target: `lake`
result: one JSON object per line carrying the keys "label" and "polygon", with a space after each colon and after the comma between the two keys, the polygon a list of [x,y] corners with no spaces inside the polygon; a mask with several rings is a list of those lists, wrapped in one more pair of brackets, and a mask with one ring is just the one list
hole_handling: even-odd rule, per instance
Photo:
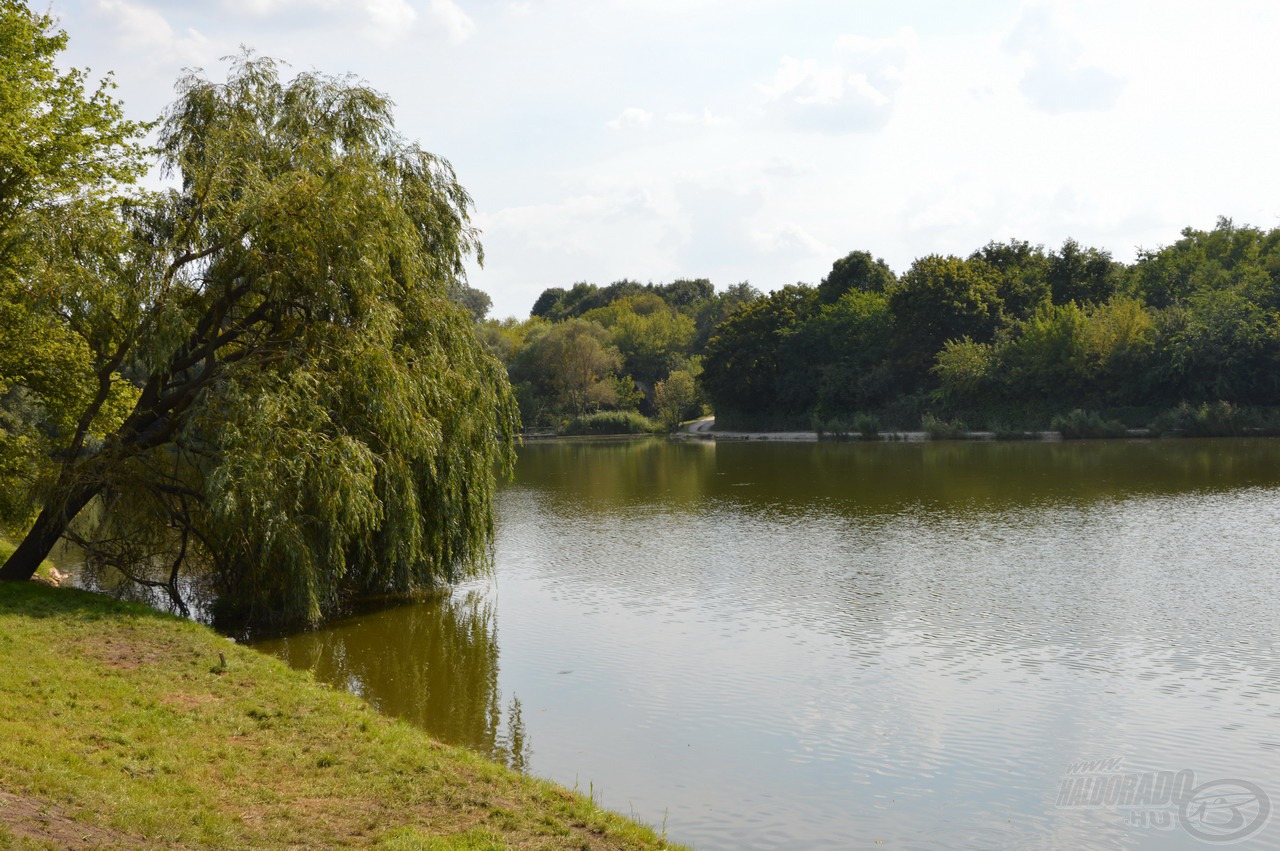
{"label": "lake", "polygon": [[1268,821],[1270,801],[1280,805],[1280,440],[999,443],[546,442],[522,447],[515,481],[500,491],[494,574],[434,601],[351,617],[322,630],[257,644],[438,736],[583,791],[700,849],[898,847],[1206,847],[1198,837],[1280,849],[1280,817]]}

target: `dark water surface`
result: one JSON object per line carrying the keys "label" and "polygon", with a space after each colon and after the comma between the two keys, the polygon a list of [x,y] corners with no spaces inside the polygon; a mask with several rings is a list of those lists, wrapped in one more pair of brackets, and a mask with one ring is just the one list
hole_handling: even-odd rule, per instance
{"label": "dark water surface", "polygon": [[[695,443],[544,443],[522,448],[516,481],[501,491],[495,574],[438,601],[355,617],[324,630],[258,644],[436,735],[580,789],[701,849],[899,847],[1204,847],[1187,827],[1223,835],[1258,818],[1265,800],[1217,780],[1248,781],[1280,806],[1280,440],[1152,442],[835,444]],[[1114,758],[1129,772],[1192,770],[1207,805],[1061,807],[1059,795],[1072,762]],[[1241,847],[1280,848],[1280,815]]]}

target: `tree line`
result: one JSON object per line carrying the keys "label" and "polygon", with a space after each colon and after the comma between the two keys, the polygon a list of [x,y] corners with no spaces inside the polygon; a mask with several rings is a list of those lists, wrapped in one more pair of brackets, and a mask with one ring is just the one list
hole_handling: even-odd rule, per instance
{"label": "tree line", "polygon": [[1140,253],[1132,264],[1116,262],[1107,251],[1068,240],[1052,250],[1023,241],[991,242],[966,257],[932,255],[920,258],[899,276],[872,254],[857,250],[838,260],[818,286],[789,285],[743,306],[719,324],[705,347],[701,385],[721,424],[759,426],[861,421],[901,428],[915,428],[924,417],[962,418],[972,426],[1046,427],[1054,417],[1075,411],[1101,412],[1129,425],[1142,426],[1171,409],[1211,406],[1218,415],[1235,410],[1237,426],[1250,420],[1240,412],[1280,406],[1280,229],[1265,230],[1220,219],[1212,230],[1185,229],[1174,244]]}
{"label": "tree line", "polygon": [[[1185,229],[1171,245],[1140,251],[1132,263],[1117,262],[1108,251],[1068,239],[1056,249],[1017,240],[989,243],[965,257],[932,255],[920,258],[900,275],[868,251],[854,251],[836,261],[818,285],[792,284],[765,295],[744,282],[718,292],[705,278],[644,285],[627,279],[602,287],[586,282],[544,290],[526,320],[489,320],[480,326],[481,339],[507,367],[527,427],[562,428],[595,412],[639,411],[665,426],[713,410],[721,427],[755,428],[910,429],[941,422],[996,429],[1044,429],[1060,421],[1065,431],[1100,422],[1114,432],[1129,426],[1155,426],[1164,430],[1240,432],[1252,426],[1276,427],[1280,396],[1280,231],[1238,225],[1224,217],[1210,230]],[[605,429],[626,425],[617,417],[604,417]]]}

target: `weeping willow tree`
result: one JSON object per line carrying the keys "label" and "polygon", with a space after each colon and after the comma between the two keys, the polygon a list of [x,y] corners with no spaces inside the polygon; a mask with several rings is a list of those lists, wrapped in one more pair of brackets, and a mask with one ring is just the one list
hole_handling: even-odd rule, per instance
{"label": "weeping willow tree", "polygon": [[397,134],[387,98],[349,79],[306,73],[284,81],[274,61],[246,55],[234,61],[223,84],[195,74],[179,82],[177,99],[162,122],[158,151],[177,188],[136,198],[113,217],[68,215],[45,230],[40,263],[24,287],[24,301],[87,352],[84,398],[31,483],[42,505],[0,578],[28,579],[59,538],[70,535],[95,560],[177,595],[179,572],[198,563],[223,597],[243,605],[253,617],[319,617],[353,595],[403,593],[457,577],[482,565],[489,551],[495,476],[511,465],[518,415],[502,368],[477,342],[469,315],[449,295],[464,278],[464,262],[480,250],[469,216],[471,201],[448,165]]}

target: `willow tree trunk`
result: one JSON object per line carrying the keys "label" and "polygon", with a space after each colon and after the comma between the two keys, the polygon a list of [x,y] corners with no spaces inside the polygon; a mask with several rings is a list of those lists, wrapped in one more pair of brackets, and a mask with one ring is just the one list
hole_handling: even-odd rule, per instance
{"label": "willow tree trunk", "polygon": [[55,494],[40,513],[31,529],[7,561],[0,568],[0,581],[23,581],[31,579],[76,515],[90,502],[97,492],[97,487],[82,486],[71,488],[69,492]]}

